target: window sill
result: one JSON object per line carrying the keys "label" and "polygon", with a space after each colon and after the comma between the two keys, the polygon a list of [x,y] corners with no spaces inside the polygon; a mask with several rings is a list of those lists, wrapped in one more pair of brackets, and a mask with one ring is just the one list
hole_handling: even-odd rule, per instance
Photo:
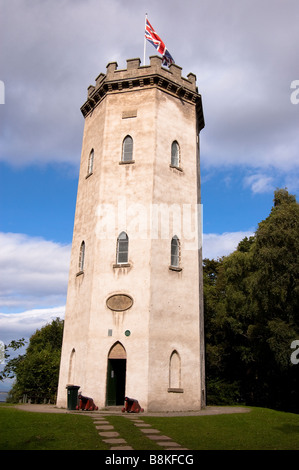
{"label": "window sill", "polygon": [[92,173],[94,172],[92,172],[88,173],[85,177],[85,179],[87,179],[94,174]]}
{"label": "window sill", "polygon": [[179,272],[183,270],[182,269],[181,267],[175,267],[170,265],[169,268],[169,270],[175,271]]}
{"label": "window sill", "polygon": [[119,161],[119,165],[134,164],[135,162],[135,160],[132,160],[128,161]]}
{"label": "window sill", "polygon": [[183,172],[183,169],[180,167],[170,164],[169,167],[177,170],[181,172]]}
{"label": "window sill", "polygon": [[76,277],[77,277],[84,274],[84,271],[80,271],[76,273]]}
{"label": "window sill", "polygon": [[168,391],[170,393],[184,393],[184,389],[180,388],[168,388],[167,392]]}
{"label": "window sill", "polygon": [[118,264],[113,264],[113,268],[120,268],[127,267],[131,267],[131,264],[129,263],[122,263]]}

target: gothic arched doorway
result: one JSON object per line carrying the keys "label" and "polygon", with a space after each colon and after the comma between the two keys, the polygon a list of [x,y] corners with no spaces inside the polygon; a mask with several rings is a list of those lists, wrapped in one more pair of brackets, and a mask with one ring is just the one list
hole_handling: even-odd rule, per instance
{"label": "gothic arched doorway", "polygon": [[125,396],[126,368],[126,352],[123,346],[120,342],[116,342],[110,350],[108,355],[107,372],[106,404],[106,406],[123,405]]}

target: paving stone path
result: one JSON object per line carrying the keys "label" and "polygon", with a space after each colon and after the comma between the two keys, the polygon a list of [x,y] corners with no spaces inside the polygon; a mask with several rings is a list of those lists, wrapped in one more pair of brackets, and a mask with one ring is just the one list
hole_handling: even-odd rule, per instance
{"label": "paving stone path", "polygon": [[[152,428],[151,425],[146,423],[137,415],[126,414],[124,417],[130,419],[132,422],[141,432],[145,434],[148,439],[154,441],[165,450],[187,450],[167,436],[161,434],[159,430]],[[103,417],[98,416],[94,418],[94,423],[103,441],[109,445],[110,445],[110,450],[135,450],[130,446],[129,446],[124,438],[120,436],[118,432],[114,430],[114,427]]]}
{"label": "paving stone path", "polygon": [[161,434],[159,430],[152,428],[150,424],[146,423],[137,415],[124,415],[128,418],[133,422],[136,427],[140,429],[140,431],[144,433],[149,439],[154,441],[165,450],[189,450],[184,448],[179,444],[175,442],[169,437]]}
{"label": "paving stone path", "polygon": [[110,445],[110,450],[133,450],[133,448],[127,444],[126,440],[120,436],[118,432],[114,430],[114,427],[104,417],[98,416],[94,418],[94,423],[103,441],[109,445]]}

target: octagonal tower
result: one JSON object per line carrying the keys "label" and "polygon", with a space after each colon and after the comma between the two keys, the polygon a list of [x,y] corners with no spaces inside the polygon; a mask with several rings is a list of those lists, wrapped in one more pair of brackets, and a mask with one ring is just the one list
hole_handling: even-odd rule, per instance
{"label": "octagonal tower", "polygon": [[137,399],[146,411],[195,410],[205,406],[205,390],[200,197],[199,134],[204,125],[201,97],[196,86],[196,77],[191,72],[185,79],[181,74],[181,68],[173,63],[168,69],[162,67],[160,57],[152,56],[149,66],[140,66],[140,59],[127,59],[127,69],[119,70],[115,61],[108,64],[106,74],[101,73],[97,78],[95,86],[89,86],[87,100],[81,108],[85,121],[73,237],[57,404],[64,408],[67,403],[66,385],[71,384],[79,385],[83,395],[91,396],[98,407],[123,405],[125,395]]}

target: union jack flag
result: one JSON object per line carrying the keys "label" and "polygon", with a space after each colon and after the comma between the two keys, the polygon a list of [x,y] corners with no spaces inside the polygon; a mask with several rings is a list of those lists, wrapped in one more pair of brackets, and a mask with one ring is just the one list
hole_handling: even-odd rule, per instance
{"label": "union jack flag", "polygon": [[161,65],[168,66],[175,62],[174,61],[174,60],[166,47],[164,43],[155,31],[148,20],[147,18],[146,20],[145,37],[158,51],[162,56],[163,60]]}

